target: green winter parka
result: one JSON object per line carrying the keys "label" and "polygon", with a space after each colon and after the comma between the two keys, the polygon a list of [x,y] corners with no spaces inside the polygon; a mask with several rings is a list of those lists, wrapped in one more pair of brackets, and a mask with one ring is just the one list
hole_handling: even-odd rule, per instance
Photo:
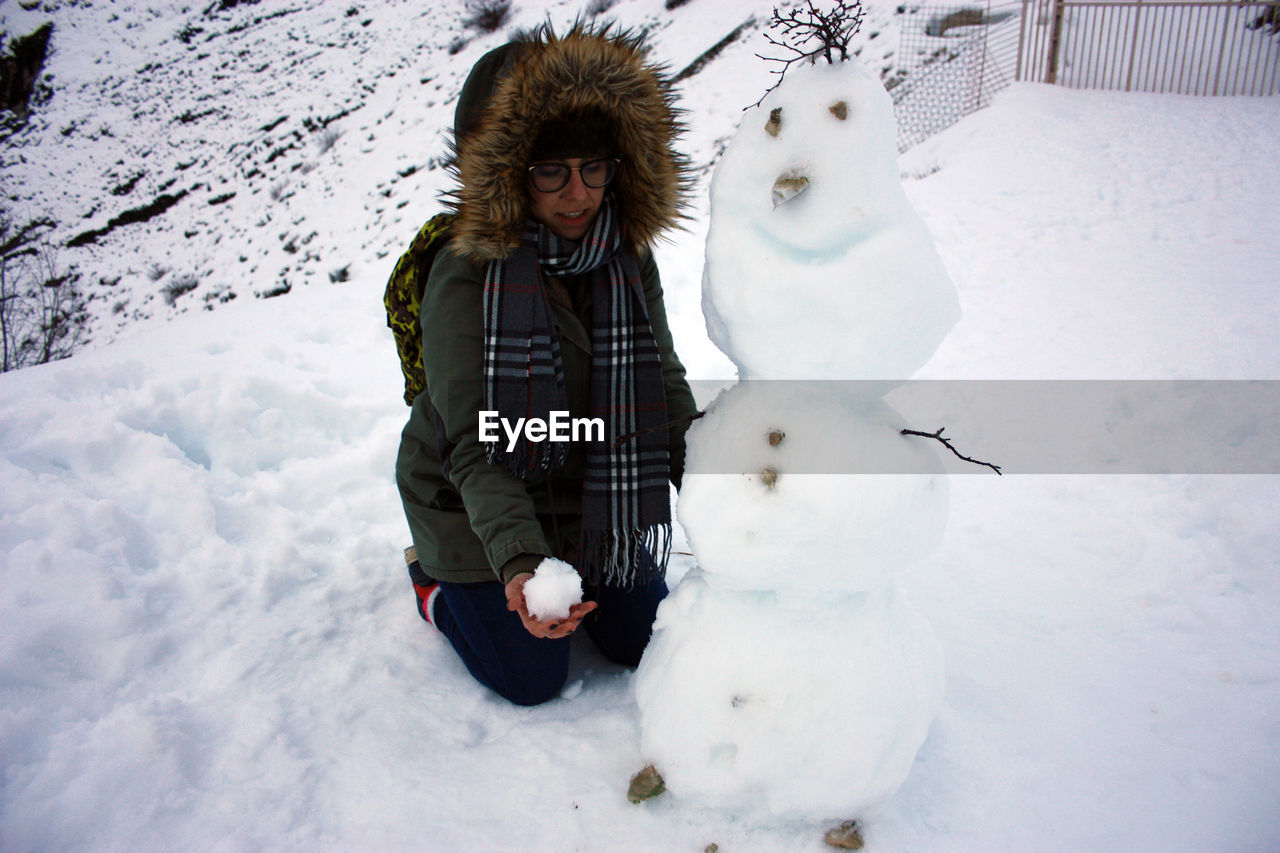
{"label": "green winter parka", "polygon": [[[423,360],[427,375],[427,391],[417,397],[402,437],[396,468],[397,480],[419,562],[430,577],[455,583],[507,580],[522,566],[518,563],[501,572],[515,557],[528,554],[572,559],[580,513],[586,449],[572,444],[566,466],[549,479],[536,483],[519,480],[502,468],[489,464],[479,438],[478,414],[483,408],[483,325],[481,321],[485,267],[447,250],[436,259],[422,300]],[[570,417],[586,416],[591,362],[590,302],[570,287],[551,287],[548,294],[558,332]],[[657,268],[650,252],[644,252],[639,261],[650,325],[659,350],[669,420],[689,419],[697,409],[672,342]],[[673,482],[679,482],[684,456],[685,421],[670,431],[669,449]],[[449,476],[442,473],[441,447],[448,449]]]}
{"label": "green winter parka", "polygon": [[[650,246],[658,234],[676,224],[688,187],[687,164],[671,145],[680,131],[669,83],[646,59],[644,47],[636,37],[577,27],[560,38],[546,29],[484,57],[491,67],[482,97],[464,90],[459,101],[476,100],[479,106],[459,104],[459,128],[466,108],[467,134],[455,142],[456,212],[448,244],[435,261],[422,297],[420,319],[426,391],[417,396],[403,433],[396,466],[397,482],[420,566],[434,579],[457,583],[506,580],[548,555],[574,562],[586,453],[584,446],[571,446],[566,466],[542,481],[523,481],[489,462],[479,438],[479,414],[484,406],[484,278],[489,261],[510,255],[527,217],[526,170],[530,145],[541,123],[566,112],[592,108],[610,117],[623,166],[611,189],[623,210],[627,248],[638,260],[650,326],[660,354],[668,420],[680,424],[669,431],[671,480],[678,484],[683,467],[685,431],[697,408],[672,342],[659,276]],[[570,418],[587,416],[591,359],[591,301],[589,288],[571,278],[562,281],[544,279],[559,339]]]}

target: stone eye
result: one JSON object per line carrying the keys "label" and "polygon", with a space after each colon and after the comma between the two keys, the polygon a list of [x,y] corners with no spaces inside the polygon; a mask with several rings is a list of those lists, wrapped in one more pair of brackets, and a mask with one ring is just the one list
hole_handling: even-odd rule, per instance
{"label": "stone eye", "polygon": [[782,107],[777,107],[772,110],[768,121],[765,126],[765,130],[772,136],[776,137],[780,134],[781,127]]}

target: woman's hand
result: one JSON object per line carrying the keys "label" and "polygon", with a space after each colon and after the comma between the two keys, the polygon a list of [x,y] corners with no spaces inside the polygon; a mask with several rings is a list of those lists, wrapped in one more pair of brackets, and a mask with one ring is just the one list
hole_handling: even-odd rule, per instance
{"label": "woman's hand", "polygon": [[562,619],[537,620],[529,613],[524,596],[523,588],[526,582],[533,577],[532,573],[525,572],[515,575],[505,586],[505,591],[508,609],[518,613],[524,626],[534,637],[556,639],[569,636],[578,627],[583,617],[599,606],[593,601],[584,601],[572,606],[568,616]]}

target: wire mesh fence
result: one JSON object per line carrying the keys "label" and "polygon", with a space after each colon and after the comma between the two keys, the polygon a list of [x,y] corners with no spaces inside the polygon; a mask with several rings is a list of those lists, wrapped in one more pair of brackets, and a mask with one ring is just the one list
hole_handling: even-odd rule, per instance
{"label": "wire mesh fence", "polygon": [[1015,80],[1058,84],[1070,87],[1200,95],[1280,95],[1280,2],[1242,2],[1231,0],[990,0],[965,4],[916,3],[900,6],[901,32],[897,71],[885,83],[893,100],[898,127],[898,147],[901,152],[989,103],[994,94]]}
{"label": "wire mesh fence", "polygon": [[885,82],[893,101],[898,128],[899,152],[950,126],[964,116],[989,104],[993,95],[1016,78],[1018,59],[1019,21],[1022,5],[1015,2],[989,2],[945,5],[931,4],[903,5],[900,15],[901,30],[897,72]]}

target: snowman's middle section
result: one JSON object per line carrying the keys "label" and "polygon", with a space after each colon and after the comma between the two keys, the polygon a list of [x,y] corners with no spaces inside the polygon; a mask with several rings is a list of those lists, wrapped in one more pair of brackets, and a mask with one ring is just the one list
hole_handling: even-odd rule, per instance
{"label": "snowman's middle section", "polygon": [[901,567],[919,560],[933,549],[945,528],[949,492],[940,459],[930,443],[900,434],[903,419],[880,398],[854,395],[863,383],[755,381],[740,383],[722,392],[690,434],[686,479],[678,500],[678,514],[701,567],[711,579],[735,587],[808,594],[843,593],[867,590],[890,581]]}

